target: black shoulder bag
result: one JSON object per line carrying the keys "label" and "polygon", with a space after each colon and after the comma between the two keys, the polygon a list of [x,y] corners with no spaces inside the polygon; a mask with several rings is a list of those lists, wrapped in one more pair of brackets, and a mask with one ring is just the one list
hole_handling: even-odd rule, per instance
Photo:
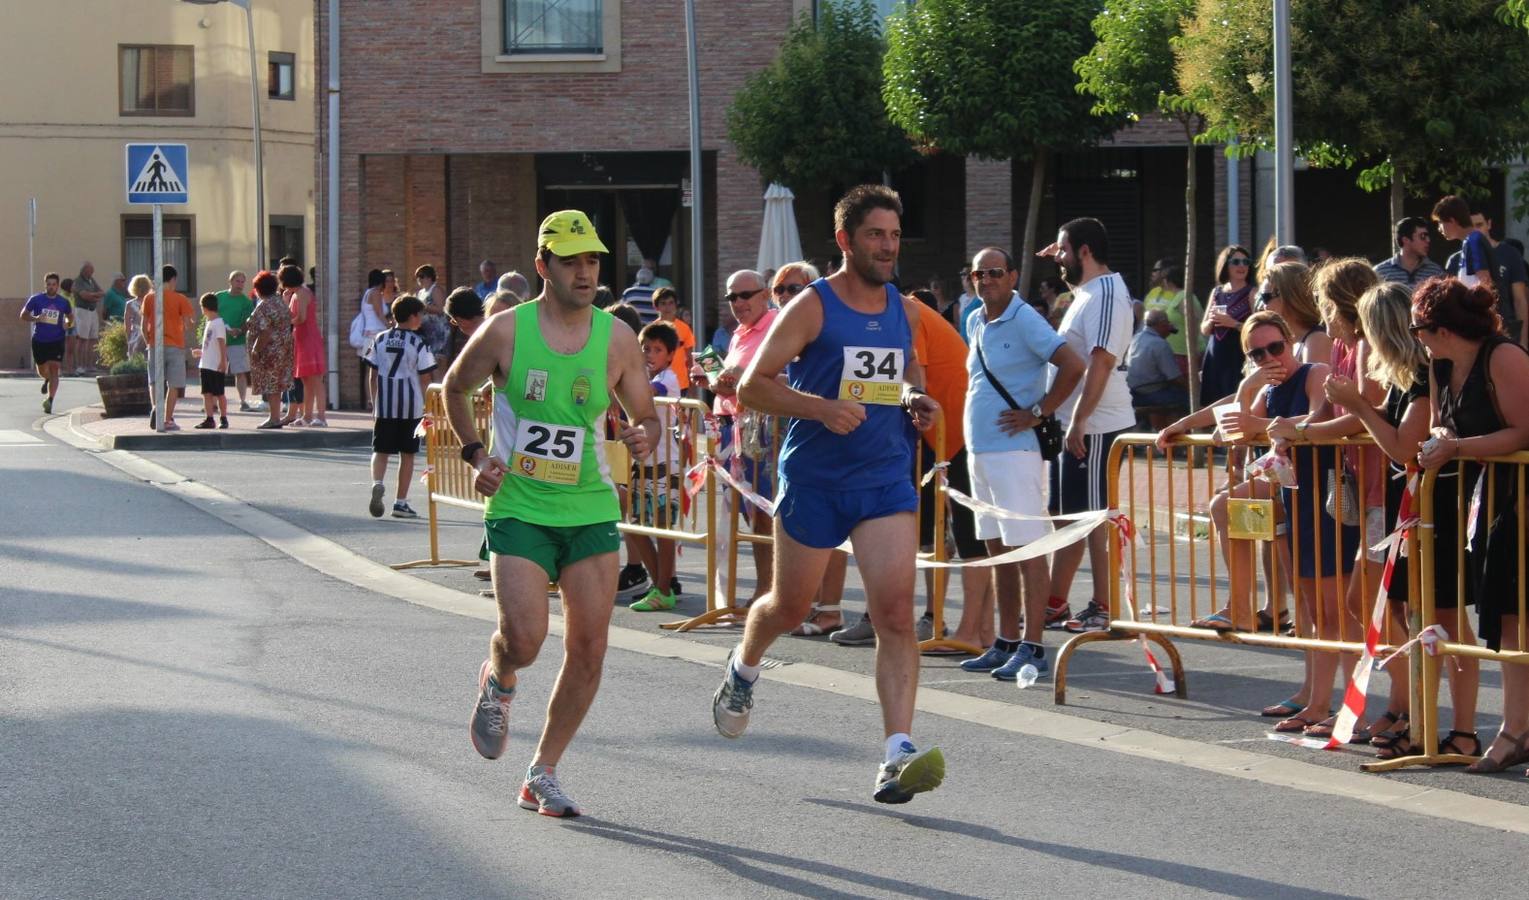
{"label": "black shoulder bag", "polygon": [[[1064,440],[1063,430],[1058,419],[1052,414],[1040,418],[1032,428],[1038,440],[1043,459],[1049,462],[1056,462],[1060,457]],[[987,367],[979,339],[974,344],[983,373],[1011,409],[1018,410],[1023,409]]]}

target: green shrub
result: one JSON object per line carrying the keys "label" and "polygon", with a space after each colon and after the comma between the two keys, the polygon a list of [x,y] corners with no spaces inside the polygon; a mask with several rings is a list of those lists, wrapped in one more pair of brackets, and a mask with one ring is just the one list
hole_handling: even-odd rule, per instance
{"label": "green shrub", "polygon": [[139,374],[147,372],[146,357],[142,354],[135,354],[128,358],[120,361],[110,367],[109,375]]}
{"label": "green shrub", "polygon": [[102,367],[111,370],[128,359],[127,348],[127,333],[125,325],[122,321],[116,321],[101,330],[97,348],[98,361]]}

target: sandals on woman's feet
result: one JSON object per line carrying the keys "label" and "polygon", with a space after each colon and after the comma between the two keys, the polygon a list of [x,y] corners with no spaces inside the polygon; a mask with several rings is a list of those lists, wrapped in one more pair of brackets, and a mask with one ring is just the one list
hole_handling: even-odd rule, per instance
{"label": "sandals on woman's feet", "polygon": [[821,606],[814,604],[806,619],[788,633],[793,636],[821,636],[838,629],[842,625],[820,626],[813,621],[820,613],[833,614],[841,614],[841,608],[838,604]]}
{"label": "sandals on woman's feet", "polygon": [[1395,728],[1374,735],[1371,740],[1371,745],[1377,749],[1377,759],[1383,761],[1406,756],[1418,755],[1420,751],[1412,745],[1409,733],[1409,714],[1403,713],[1398,719]]}
{"label": "sandals on woman's feet", "polygon": [[[1452,730],[1439,742],[1438,751],[1440,755],[1451,754],[1478,757],[1482,755],[1483,748],[1478,734],[1474,732],[1465,732],[1457,730]],[[1468,752],[1462,749],[1460,741],[1469,740],[1474,744],[1474,748]],[[1462,766],[1469,764],[1461,762],[1442,762],[1437,765]]]}
{"label": "sandals on woman's feet", "polygon": [[1292,698],[1263,708],[1260,713],[1261,717],[1287,718],[1299,712],[1307,705]]}
{"label": "sandals on woman's feet", "polygon": [[1378,727],[1383,722],[1389,723],[1388,727],[1393,726],[1406,719],[1408,714],[1404,712],[1400,713],[1388,710],[1366,728],[1357,729],[1348,743],[1357,745],[1370,744],[1373,737],[1386,730]]}
{"label": "sandals on woman's feet", "polygon": [[1335,723],[1334,717],[1330,716],[1323,720],[1304,729],[1303,733],[1305,736],[1319,739],[1332,737]]}
{"label": "sandals on woman's feet", "polygon": [[1308,729],[1317,725],[1317,721],[1312,720],[1298,716],[1293,716],[1278,723],[1274,726],[1274,731],[1279,733],[1304,732]]}
{"label": "sandals on woman's feet", "polygon": [[1229,632],[1235,630],[1233,622],[1225,615],[1221,613],[1215,613],[1191,622],[1190,627],[1214,630],[1218,632]]}
{"label": "sandals on woman's feet", "polygon": [[1260,632],[1269,631],[1282,634],[1292,627],[1289,610],[1282,610],[1280,619],[1276,630],[1272,613],[1267,609],[1259,609],[1257,613],[1257,625]]}
{"label": "sandals on woman's feet", "polygon": [[1515,736],[1504,731],[1499,734],[1511,743],[1513,749],[1500,761],[1485,755],[1467,767],[1466,771],[1475,774],[1491,774],[1501,772],[1515,765],[1529,761],[1529,729],[1519,736]]}

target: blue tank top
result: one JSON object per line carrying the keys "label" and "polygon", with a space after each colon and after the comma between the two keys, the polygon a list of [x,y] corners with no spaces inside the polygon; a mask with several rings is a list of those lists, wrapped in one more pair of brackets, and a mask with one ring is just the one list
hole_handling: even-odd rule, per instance
{"label": "blue tank top", "polygon": [[816,420],[790,419],[779,460],[780,477],[793,484],[838,491],[881,487],[912,479],[915,430],[899,401],[907,365],[912,362],[912,335],[901,297],[894,287],[886,285],[886,308],[878,314],[863,314],[845,305],[823,277],[811,283],[823,308],[822,330],[787,367],[788,382],[795,390],[823,397],[861,400],[866,407],[867,419],[848,435],[836,435]]}

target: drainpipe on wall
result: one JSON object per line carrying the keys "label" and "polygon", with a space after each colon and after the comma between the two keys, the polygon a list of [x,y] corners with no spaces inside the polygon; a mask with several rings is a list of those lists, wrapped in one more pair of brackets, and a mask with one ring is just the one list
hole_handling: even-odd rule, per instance
{"label": "drainpipe on wall", "polygon": [[339,376],[340,349],[339,274],[339,105],[340,95],[339,64],[339,24],[340,0],[328,0],[327,86],[326,232],[325,293],[328,324],[328,397],[331,405],[338,409],[340,393]]}

